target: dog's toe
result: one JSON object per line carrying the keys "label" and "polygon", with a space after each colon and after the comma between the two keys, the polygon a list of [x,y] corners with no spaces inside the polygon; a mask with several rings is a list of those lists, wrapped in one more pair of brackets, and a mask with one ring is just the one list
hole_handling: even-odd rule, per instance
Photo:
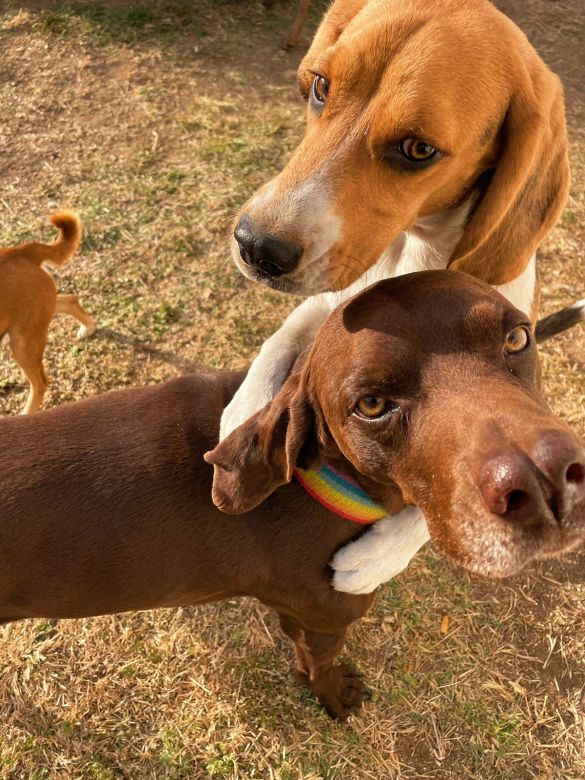
{"label": "dog's toe", "polygon": [[96,331],[97,327],[94,321],[89,325],[81,325],[78,330],[77,335],[78,340],[84,340],[92,336]]}
{"label": "dog's toe", "polygon": [[346,593],[357,595],[372,593],[379,585],[379,581],[369,576],[368,570],[361,570],[354,571],[335,571],[332,580],[332,585],[335,590]]}

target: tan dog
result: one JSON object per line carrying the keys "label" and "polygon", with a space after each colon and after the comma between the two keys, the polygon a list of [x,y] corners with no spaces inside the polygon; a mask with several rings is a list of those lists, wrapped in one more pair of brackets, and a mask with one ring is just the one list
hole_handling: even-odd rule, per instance
{"label": "tan dog", "polygon": [[314,293],[346,287],[377,262],[403,231],[427,234],[430,240],[444,222],[465,202],[445,263],[501,286],[522,275],[540,241],[558,217],[568,193],[568,165],[562,89],[559,79],[551,73],[517,27],[486,0],[338,0],[325,17],[299,70],[299,83],[309,109],[306,135],[284,171],[260,190],[244,207],[236,233],[235,260],[243,274],[287,291]]}
{"label": "tan dog", "polygon": [[49,325],[54,314],[68,314],[82,322],[77,337],[86,338],[96,331],[95,322],[79,303],[77,296],[58,294],[54,281],[42,268],[43,261],[59,267],[67,263],[78,248],[81,238],[81,222],[78,216],[68,211],[61,211],[51,216],[51,222],[59,228],[60,234],[54,244],[29,243],[6,249],[0,249],[0,341],[4,335],[8,335],[13,356],[31,385],[22,413],[27,414],[37,411],[40,407],[48,384],[43,359]]}

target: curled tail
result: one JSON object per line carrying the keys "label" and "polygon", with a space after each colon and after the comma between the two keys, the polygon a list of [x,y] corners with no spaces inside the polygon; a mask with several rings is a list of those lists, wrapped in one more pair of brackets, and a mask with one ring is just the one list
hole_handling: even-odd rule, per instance
{"label": "curled tail", "polygon": [[39,263],[47,262],[56,266],[63,266],[73,255],[80,244],[82,232],[81,220],[74,212],[63,210],[53,214],[49,219],[60,231],[54,243],[48,244],[33,242],[5,249],[0,249],[0,260],[15,258],[23,258]]}
{"label": "curled tail", "polygon": [[541,343],[549,338],[558,334],[576,325],[581,322],[585,322],[585,298],[538,321],[536,325],[535,333],[537,343]]}
{"label": "curled tail", "polygon": [[53,244],[47,245],[37,244],[43,256],[42,260],[57,266],[62,266],[71,258],[78,248],[81,240],[82,231],[80,218],[74,213],[70,211],[63,210],[53,214],[49,220],[58,228],[60,232],[56,240]]}

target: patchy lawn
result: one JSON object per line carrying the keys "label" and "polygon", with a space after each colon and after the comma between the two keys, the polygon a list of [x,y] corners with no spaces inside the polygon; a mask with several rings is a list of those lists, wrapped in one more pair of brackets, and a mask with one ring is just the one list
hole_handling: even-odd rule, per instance
{"label": "patchy lawn", "polygon": [[[375,700],[345,726],[331,722],[293,680],[292,653],[269,611],[248,600],[195,609],[168,610],[77,621],[27,621],[0,628],[0,778],[207,778],[296,780],[493,779],[577,780],[585,776],[585,555],[541,566],[521,577],[494,584],[468,575],[428,549],[406,573],[385,587],[370,615],[353,630],[346,650],[361,666],[375,692]],[[296,93],[295,70],[301,54],[280,52],[279,40],[296,11],[294,0],[277,0],[269,11],[253,0],[155,0],[91,2],[3,2],[0,6],[0,245],[53,235],[45,220],[54,208],[67,206],[79,212],[86,226],[82,251],[57,278],[62,291],[76,291],[102,328],[90,342],[75,342],[73,321],[55,320],[46,354],[51,383],[46,404],[56,404],[122,386],[160,381],[203,364],[237,367],[247,362],[296,301],[247,282],[231,267],[225,245],[232,217],[246,197],[281,166],[303,132],[304,109]],[[565,0],[503,0],[501,4],[522,26],[566,84],[573,171],[572,197],[558,226],[541,250],[544,312],[585,296],[583,36],[578,5]],[[585,433],[585,327],[551,341],[543,351],[546,389],[554,409]],[[25,383],[6,353],[0,364],[0,411],[16,413],[25,401]],[[306,45],[322,8],[316,6],[304,39]],[[449,615],[449,633],[440,633],[443,615]]]}

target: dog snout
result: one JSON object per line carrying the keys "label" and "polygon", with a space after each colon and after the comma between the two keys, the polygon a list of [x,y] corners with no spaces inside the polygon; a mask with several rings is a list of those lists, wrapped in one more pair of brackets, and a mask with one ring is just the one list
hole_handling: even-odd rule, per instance
{"label": "dog snout", "polygon": [[585,499],[585,452],[568,438],[561,434],[541,437],[531,457],[522,453],[517,453],[494,456],[483,466],[478,485],[485,504],[491,513],[513,522],[530,524],[539,522],[552,515],[560,525],[577,504]]}
{"label": "dog snout", "polygon": [[234,236],[238,244],[240,255],[244,263],[260,271],[264,274],[274,278],[290,273],[297,268],[302,254],[302,248],[270,235],[255,227],[248,215],[242,215],[234,231]]}

